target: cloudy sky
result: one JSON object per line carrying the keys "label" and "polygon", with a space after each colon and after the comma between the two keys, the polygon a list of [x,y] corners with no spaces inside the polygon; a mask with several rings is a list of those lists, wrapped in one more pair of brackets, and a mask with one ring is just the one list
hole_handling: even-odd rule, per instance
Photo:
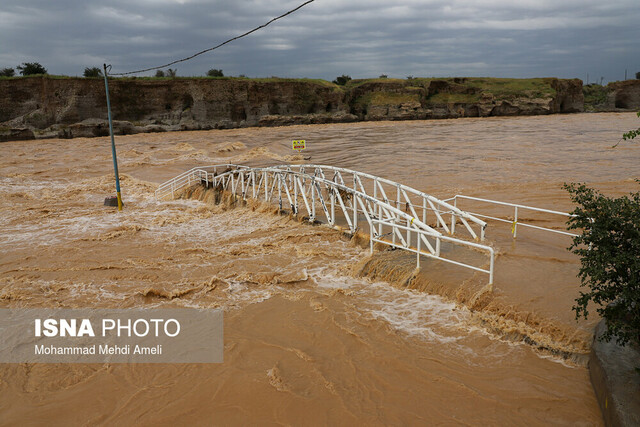
{"label": "cloudy sky", "polygon": [[[637,0],[342,0],[316,0],[295,13],[249,36],[175,67],[181,76],[204,75],[211,68],[222,69],[226,75],[300,77],[332,79],[345,73],[355,78],[376,77],[384,73],[390,77],[429,76],[558,77],[597,80],[612,81],[624,79],[626,68],[631,79],[640,69],[640,5]],[[41,62],[51,74],[82,75],[84,68],[112,64],[114,73],[158,66],[208,48],[251,29],[301,4],[304,0],[239,0],[229,1],[195,0],[2,0],[0,11],[0,68],[15,67],[23,62]]]}

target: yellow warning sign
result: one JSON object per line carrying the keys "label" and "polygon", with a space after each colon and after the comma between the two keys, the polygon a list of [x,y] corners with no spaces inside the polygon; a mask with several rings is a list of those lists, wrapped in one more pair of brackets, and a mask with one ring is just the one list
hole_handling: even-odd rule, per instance
{"label": "yellow warning sign", "polygon": [[292,146],[293,150],[298,150],[298,151],[306,149],[306,141],[304,140],[293,140],[292,142]]}

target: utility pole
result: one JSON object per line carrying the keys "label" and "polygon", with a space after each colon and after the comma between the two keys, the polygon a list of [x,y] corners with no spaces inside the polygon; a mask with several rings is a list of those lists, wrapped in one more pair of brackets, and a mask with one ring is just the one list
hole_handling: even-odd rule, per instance
{"label": "utility pole", "polygon": [[121,211],[123,206],[122,202],[118,169],[117,159],[112,120],[112,116],[110,103],[108,83],[108,79],[107,77],[108,71],[111,67],[103,63],[104,71],[104,77],[106,96],[108,115],[109,128],[111,140],[112,154],[113,162],[116,184],[116,191],[118,207],[118,210]]}

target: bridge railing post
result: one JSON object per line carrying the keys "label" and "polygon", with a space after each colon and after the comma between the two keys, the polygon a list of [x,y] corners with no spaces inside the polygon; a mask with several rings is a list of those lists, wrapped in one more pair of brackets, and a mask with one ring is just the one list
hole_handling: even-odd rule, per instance
{"label": "bridge railing post", "polygon": [[377,188],[378,182],[377,178],[376,178],[373,183],[373,195],[374,199],[378,200],[377,193]]}
{"label": "bridge railing post", "polygon": [[353,232],[354,234],[357,229],[357,203],[355,197],[355,193],[357,190],[357,177],[355,173],[353,175],[353,185],[354,195],[352,196],[353,218],[353,227],[352,234]]}
{"label": "bridge railing post", "polygon": [[292,178],[294,185],[294,214],[298,215],[298,192],[297,179],[294,177],[292,177]]}
{"label": "bridge railing post", "polygon": [[316,217],[316,207],[315,198],[316,194],[315,185],[315,176],[311,181],[311,209],[310,222],[314,221]]}
{"label": "bridge railing post", "polygon": [[370,240],[369,244],[370,248],[370,255],[373,255],[374,244],[374,240],[375,228],[373,218],[372,218],[369,224],[369,234]]}
{"label": "bridge railing post", "polygon": [[417,244],[416,261],[417,267],[419,270],[420,266],[420,261],[421,241],[421,232],[419,231],[417,231]]}
{"label": "bridge railing post", "polygon": [[278,191],[279,209],[281,212],[282,208],[282,175],[283,174],[279,173],[276,175],[274,175],[274,180],[277,175],[278,184]]}
{"label": "bridge railing post", "polygon": [[[456,221],[456,217],[454,212],[452,212],[451,217],[451,234],[453,235],[455,232]],[[454,197],[454,207],[458,208],[457,207],[457,197]]]}
{"label": "bridge railing post", "polygon": [[423,199],[422,210],[423,208],[422,217],[422,222],[425,224],[427,224],[427,202],[425,197],[423,195]]}
{"label": "bridge railing post", "polygon": [[336,222],[335,217],[335,187],[331,187],[330,190],[330,195],[331,215],[331,220],[330,225],[335,226]]}
{"label": "bridge railing post", "polygon": [[263,179],[265,187],[265,202],[268,201],[269,197],[268,196],[268,175],[267,171],[263,171]]}
{"label": "bridge railing post", "polygon": [[491,285],[493,284],[494,274],[494,270],[495,256],[494,251],[492,248],[490,251],[490,261],[489,284]]}
{"label": "bridge railing post", "polygon": [[381,236],[382,234],[382,204],[378,204],[378,236]]}
{"label": "bridge railing post", "polygon": [[391,220],[392,241],[392,242],[395,246],[396,242],[396,231],[397,231],[395,226],[396,224],[397,218],[394,216]]}

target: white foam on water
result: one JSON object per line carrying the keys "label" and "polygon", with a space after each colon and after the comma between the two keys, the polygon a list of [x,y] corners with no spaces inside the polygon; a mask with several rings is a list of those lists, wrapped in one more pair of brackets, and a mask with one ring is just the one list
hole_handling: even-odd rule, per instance
{"label": "white foam on water", "polygon": [[21,247],[47,245],[55,244],[61,241],[61,236],[56,235],[55,231],[45,227],[41,224],[18,224],[16,225],[0,227],[0,233],[2,236],[2,246],[0,246],[0,251],[4,252]]}
{"label": "white foam on water", "polygon": [[[215,215],[205,218],[198,217],[196,213],[184,212],[184,215],[192,215],[193,217],[181,222],[171,223],[169,217],[169,222],[161,226],[149,223],[148,227],[161,238],[173,237],[183,242],[187,241],[204,243],[208,242],[217,246],[225,243],[224,242],[243,235],[247,235],[265,226],[258,223],[247,221],[243,218],[238,218],[231,215]],[[260,239],[254,239],[256,244]]]}
{"label": "white foam on water", "polygon": [[233,303],[258,303],[269,299],[277,293],[281,292],[283,289],[276,286],[271,286],[267,288],[251,287],[245,283],[238,281],[230,281],[227,289],[225,289],[229,301]]}
{"label": "white foam on water", "polygon": [[351,295],[357,300],[354,305],[362,314],[369,315],[375,319],[383,321],[396,330],[401,331],[411,336],[418,336],[430,341],[437,341],[443,343],[454,343],[469,335],[464,327],[466,319],[469,315],[468,311],[459,307],[454,303],[448,302],[440,297],[412,290],[398,289],[393,287],[387,283],[370,281],[337,274],[329,268],[319,268],[309,271],[317,282],[319,288],[330,289],[348,289],[352,291]]}
{"label": "white foam on water", "polygon": [[411,290],[403,290],[394,288],[385,283],[373,282],[369,284],[372,291],[372,298],[368,301],[369,311],[375,318],[384,320],[396,329],[404,332],[412,336],[420,336],[428,340],[444,343],[451,343],[456,342],[466,337],[469,333],[463,327],[465,318],[468,314],[465,310],[458,307],[453,303],[444,301],[441,297]]}
{"label": "white foam on water", "polygon": [[335,276],[330,274],[322,274],[317,270],[324,270],[324,268],[319,269],[310,270],[309,274],[315,278],[320,288],[333,289],[349,289],[353,287],[354,281],[344,277]]}
{"label": "white foam on water", "polygon": [[3,226],[0,229],[3,239],[1,250],[6,250],[30,247],[47,246],[79,238],[91,238],[115,226],[122,225],[122,218],[118,218],[112,215],[81,215],[77,216],[42,219],[35,223],[27,223]]}
{"label": "white foam on water", "polygon": [[118,288],[119,284],[115,282],[95,284],[94,282],[86,283],[76,283],[74,282],[68,286],[71,298],[84,297],[88,294],[94,296],[96,300],[101,302],[110,301],[116,301],[121,302],[125,300],[130,296],[126,293],[117,293],[110,289]]}
{"label": "white foam on water", "polygon": [[47,190],[63,190],[67,189],[72,185],[72,181],[68,180],[32,179],[34,178],[12,177],[0,177],[0,193],[15,194],[26,194],[37,195],[37,192],[41,192]]}

